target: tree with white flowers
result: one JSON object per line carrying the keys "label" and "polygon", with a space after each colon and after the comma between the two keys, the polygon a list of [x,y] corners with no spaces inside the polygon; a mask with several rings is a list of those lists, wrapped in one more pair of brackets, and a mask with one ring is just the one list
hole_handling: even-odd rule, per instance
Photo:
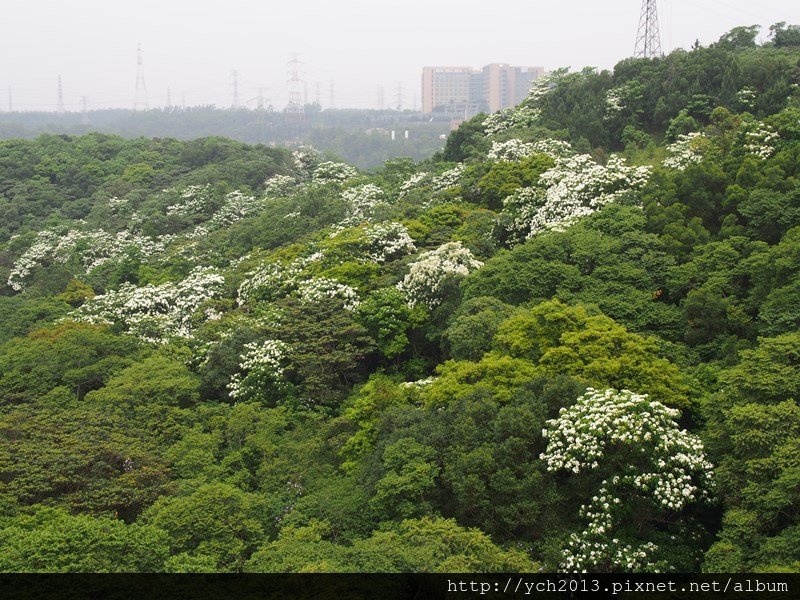
{"label": "tree with white flowers", "polygon": [[541,456],[550,472],[565,472],[573,479],[596,486],[578,512],[587,525],[581,532],[572,534],[568,545],[563,551],[561,568],[570,571],[658,571],[676,569],[670,560],[671,550],[686,532],[680,530],[692,521],[688,508],[705,499],[712,484],[712,466],[706,458],[701,440],[677,426],[678,410],[669,408],[643,394],[609,389],[604,392],[590,388],[570,408],[562,408],[558,418],[548,421],[542,434],[547,440],[547,449]]}
{"label": "tree with white flowers", "polygon": [[191,339],[196,325],[204,321],[219,318],[219,314],[207,305],[210,301],[221,296],[225,279],[213,269],[198,267],[183,280],[139,287],[126,283],[119,288],[93,298],[69,315],[74,321],[102,324],[119,324],[129,333],[147,342],[154,343],[166,343],[172,338]]}
{"label": "tree with white flowers", "polygon": [[445,282],[451,277],[465,277],[470,272],[480,268],[484,264],[475,258],[470,250],[457,241],[447,243],[434,250],[421,254],[417,260],[411,264],[409,272],[397,287],[406,294],[409,306],[414,307],[420,303],[432,308],[441,303]]}
{"label": "tree with white flowers", "polygon": [[228,385],[229,396],[237,401],[260,400],[268,400],[286,391],[287,385],[283,378],[285,357],[288,349],[287,345],[279,340],[267,340],[261,343],[255,342],[245,344],[244,351],[240,357],[239,371],[233,374]]}
{"label": "tree with white flowers", "polygon": [[505,199],[501,219],[513,241],[520,241],[547,230],[563,230],[580,218],[591,214],[606,204],[619,200],[642,189],[649,179],[650,167],[629,167],[620,156],[612,155],[605,165],[599,164],[590,155],[575,155],[564,158],[557,157],[555,166],[542,174],[536,186],[521,189]]}

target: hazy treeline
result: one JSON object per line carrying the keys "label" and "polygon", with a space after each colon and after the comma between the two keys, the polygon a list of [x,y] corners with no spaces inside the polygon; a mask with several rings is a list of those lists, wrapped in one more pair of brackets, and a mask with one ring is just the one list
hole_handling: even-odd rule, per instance
{"label": "hazy treeline", "polygon": [[[405,157],[422,160],[442,148],[444,141],[443,136],[450,132],[450,121],[434,120],[410,111],[344,109],[320,110],[318,105],[310,104],[302,116],[274,110],[222,109],[206,106],[182,108],[176,107],[139,111],[116,109],[91,110],[85,113],[21,112],[0,112],[0,139],[33,138],[43,133],[79,135],[91,132],[100,132],[129,137],[165,137],[186,140],[210,136],[222,136],[247,143],[277,146],[296,146],[302,143],[310,143],[322,150],[330,152],[361,168],[375,167],[392,158]],[[391,139],[391,131],[395,131],[395,140]]]}

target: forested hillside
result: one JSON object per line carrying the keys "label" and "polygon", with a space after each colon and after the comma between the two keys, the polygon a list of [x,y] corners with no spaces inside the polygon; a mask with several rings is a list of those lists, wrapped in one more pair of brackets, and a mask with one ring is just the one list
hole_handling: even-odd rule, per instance
{"label": "forested hillside", "polygon": [[655,59],[623,60],[613,72],[559,71],[539,80],[523,105],[464,123],[430,161],[393,160],[368,175],[305,146],[293,152],[213,138],[188,141],[56,136],[0,142],[0,522],[0,570],[5,571],[707,571],[798,571],[800,557],[800,29],[780,24],[764,46],[756,46],[753,28],[734,29],[715,44]]}

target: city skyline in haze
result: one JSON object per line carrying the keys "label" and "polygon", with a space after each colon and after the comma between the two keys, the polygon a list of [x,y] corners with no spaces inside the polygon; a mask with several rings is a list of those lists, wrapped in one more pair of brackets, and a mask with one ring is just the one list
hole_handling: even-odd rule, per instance
{"label": "city skyline in haze", "polygon": [[[138,44],[142,45],[143,69],[149,107],[209,105],[228,107],[233,103],[235,70],[239,105],[255,108],[260,99],[280,110],[288,103],[291,53],[298,53],[301,96],[312,103],[319,97],[322,107],[378,108],[381,96],[385,108],[397,108],[400,87],[402,108],[420,107],[420,76],[424,65],[480,66],[493,62],[579,69],[588,66],[608,68],[633,53],[641,4],[640,0],[609,0],[603,3],[571,0],[555,4],[517,0],[500,0],[488,6],[485,2],[441,0],[434,3],[417,0],[374,2],[360,0],[273,2],[186,2],[75,0],[71,2],[4,0],[0,25],[0,110],[8,110],[7,92],[10,87],[14,110],[56,110],[58,106],[58,79],[60,75],[65,110],[134,107]],[[663,51],[690,47],[697,38],[705,46],[735,26],[761,24],[760,40],[766,39],[769,25],[779,21],[800,23],[796,1],[766,0],[755,6],[744,0],[658,0]]]}

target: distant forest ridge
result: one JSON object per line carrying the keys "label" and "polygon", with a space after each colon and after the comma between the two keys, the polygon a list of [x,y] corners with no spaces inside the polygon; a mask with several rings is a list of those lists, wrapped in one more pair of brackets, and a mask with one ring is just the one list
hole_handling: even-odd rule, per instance
{"label": "distant forest ridge", "polygon": [[91,132],[100,132],[129,137],[173,138],[183,140],[212,136],[221,136],[247,143],[258,143],[274,146],[294,146],[310,144],[361,168],[373,168],[392,158],[406,157],[421,161],[443,148],[445,136],[451,131],[451,121],[433,118],[410,111],[351,109],[332,109],[320,111],[318,105],[311,104],[303,115],[275,111],[205,106],[183,108],[177,107],[139,111],[124,109],[105,109],[82,112],[0,112],[0,139],[34,138],[42,134],[58,134],[81,135]]}

